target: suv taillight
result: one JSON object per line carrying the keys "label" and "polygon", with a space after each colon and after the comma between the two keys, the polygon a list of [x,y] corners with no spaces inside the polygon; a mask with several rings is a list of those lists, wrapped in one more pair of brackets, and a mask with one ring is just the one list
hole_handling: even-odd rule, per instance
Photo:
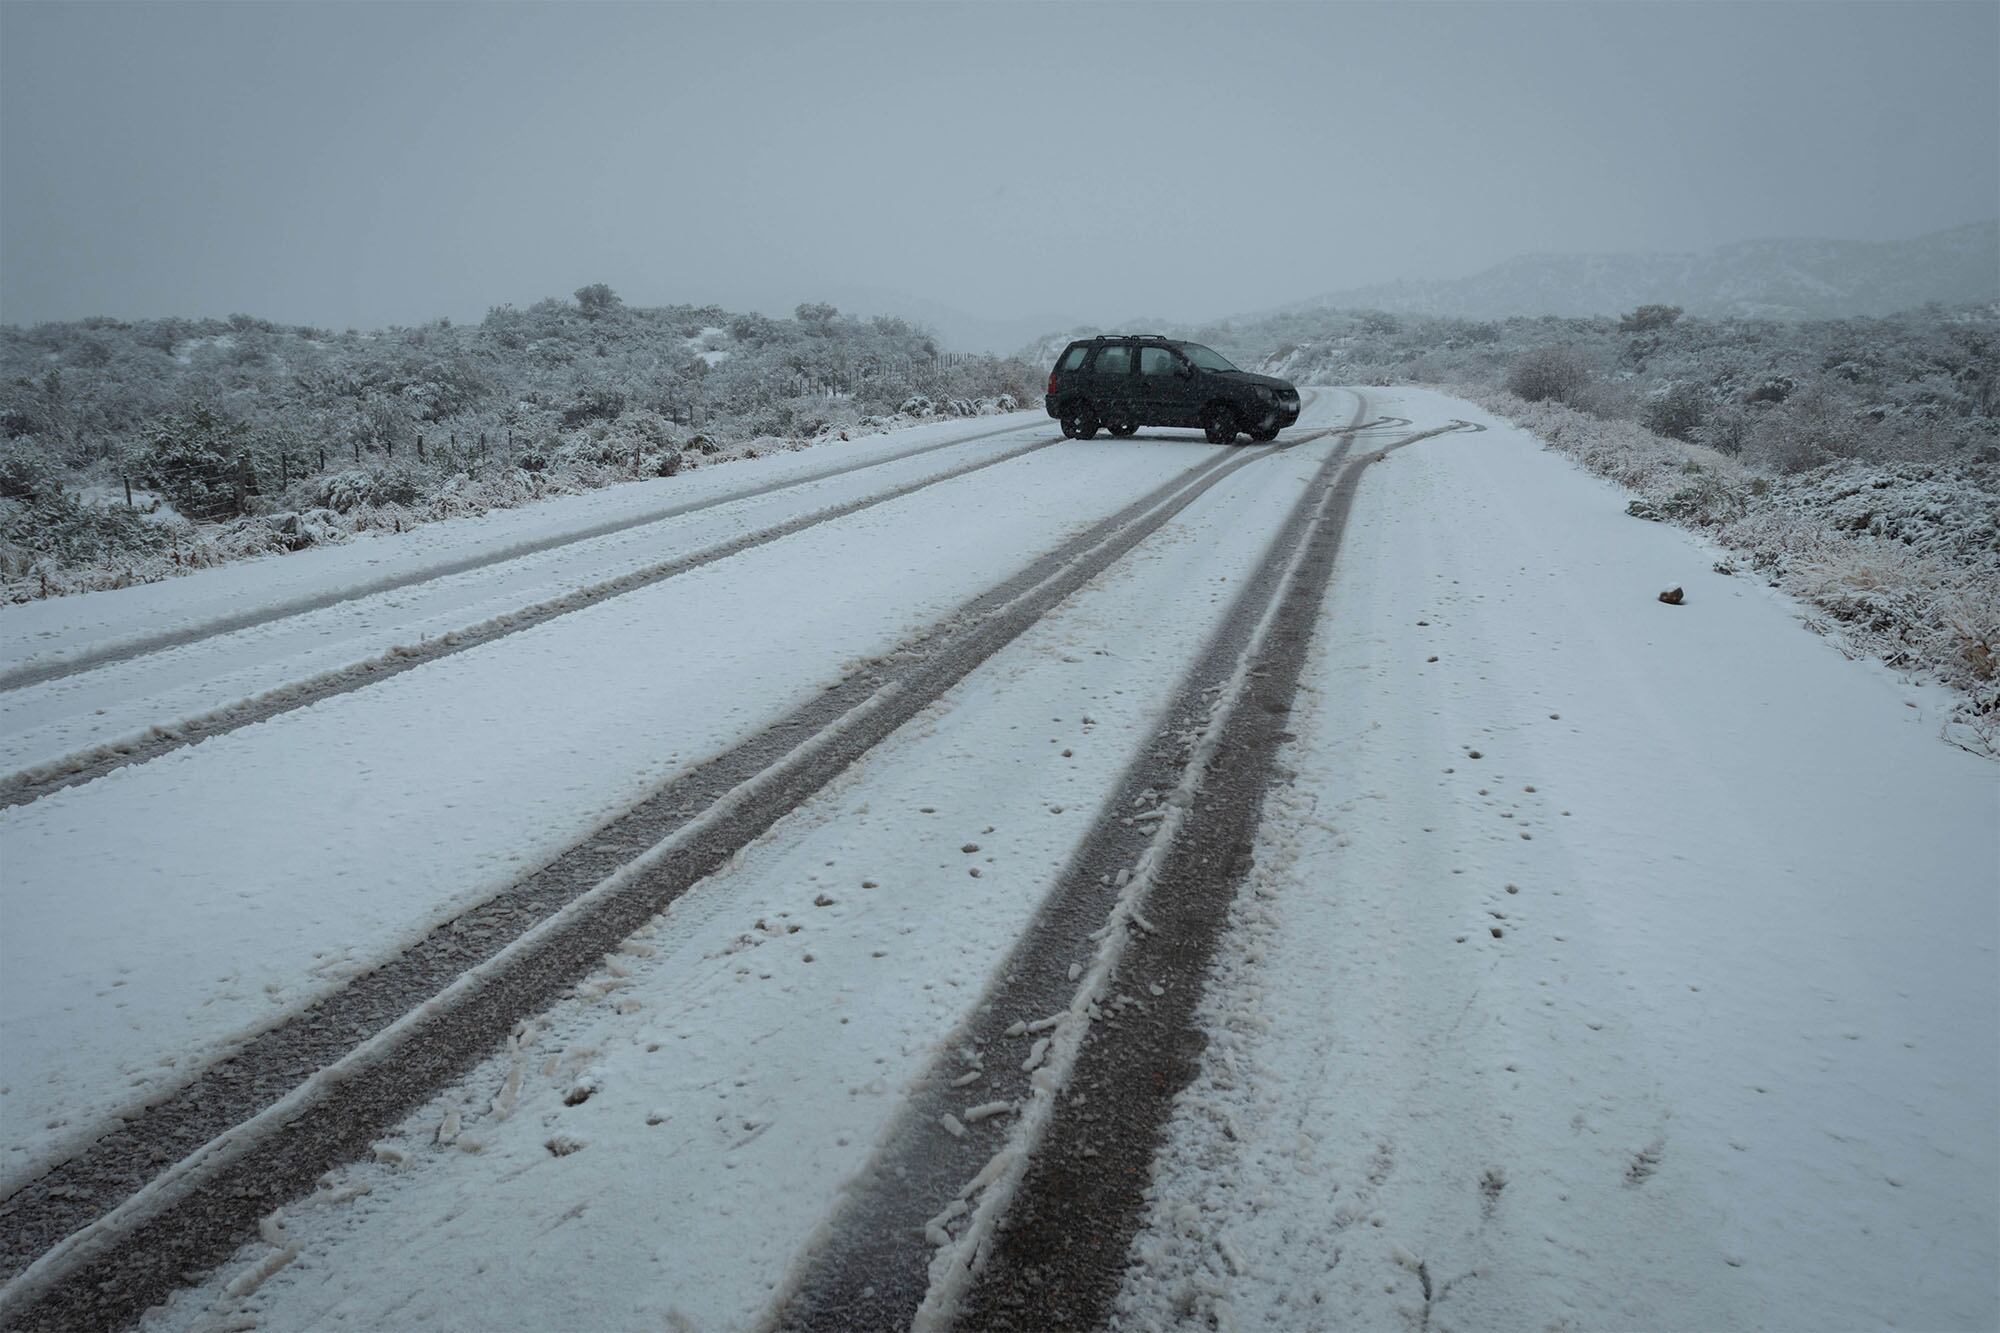
{"label": "suv taillight", "polygon": [[1049,378],[1046,393],[1052,395],[1056,392],[1058,374],[1057,370],[1052,369]]}

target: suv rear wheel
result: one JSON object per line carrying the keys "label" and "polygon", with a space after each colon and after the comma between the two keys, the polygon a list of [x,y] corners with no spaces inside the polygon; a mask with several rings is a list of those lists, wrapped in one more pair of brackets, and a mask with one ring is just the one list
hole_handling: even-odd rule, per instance
{"label": "suv rear wheel", "polygon": [[1064,435],[1079,439],[1092,439],[1101,425],[1088,404],[1080,400],[1073,400],[1064,406],[1060,427]]}
{"label": "suv rear wheel", "polygon": [[1249,431],[1251,439],[1260,443],[1269,442],[1275,439],[1279,432],[1279,427],[1274,425],[1261,429]]}
{"label": "suv rear wheel", "polygon": [[1231,444],[1240,430],[1237,416],[1233,409],[1223,404],[1213,404],[1202,413],[1202,424],[1208,442],[1219,444]]}

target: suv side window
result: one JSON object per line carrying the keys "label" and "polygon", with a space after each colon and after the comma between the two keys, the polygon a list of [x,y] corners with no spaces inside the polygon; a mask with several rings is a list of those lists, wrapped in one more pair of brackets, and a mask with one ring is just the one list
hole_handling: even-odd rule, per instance
{"label": "suv side window", "polygon": [[1131,368],[1131,349],[1127,344],[1109,344],[1100,350],[1093,367],[1094,372],[1100,375],[1128,375]]}
{"label": "suv side window", "polygon": [[1179,368],[1178,358],[1166,347],[1144,346],[1139,350],[1139,373],[1146,376],[1169,375],[1176,373]]}
{"label": "suv side window", "polygon": [[1081,367],[1089,349],[1087,344],[1075,344],[1062,359],[1058,369],[1065,372],[1074,371]]}

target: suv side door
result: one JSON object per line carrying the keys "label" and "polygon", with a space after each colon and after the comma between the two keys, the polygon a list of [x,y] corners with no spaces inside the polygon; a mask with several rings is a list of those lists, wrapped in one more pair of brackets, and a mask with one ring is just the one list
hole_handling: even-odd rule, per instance
{"label": "suv side door", "polygon": [[1101,421],[1111,425],[1122,419],[1136,420],[1136,379],[1133,373],[1132,344],[1127,340],[1113,339],[1105,342],[1097,351],[1089,367],[1091,385],[1090,396],[1092,407]]}
{"label": "suv side door", "polygon": [[1145,423],[1165,426],[1186,426],[1199,424],[1196,382],[1191,364],[1171,347],[1156,345],[1141,345],[1138,352],[1139,391],[1141,418]]}

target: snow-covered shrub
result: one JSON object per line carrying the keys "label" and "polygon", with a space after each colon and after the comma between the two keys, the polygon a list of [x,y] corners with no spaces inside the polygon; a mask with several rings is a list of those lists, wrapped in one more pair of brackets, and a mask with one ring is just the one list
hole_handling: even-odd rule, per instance
{"label": "snow-covered shrub", "polygon": [[1747,459],[1780,475],[1804,472],[1832,460],[1859,456],[1862,449],[1862,428],[1851,401],[1824,383],[1815,384],[1762,411],[1748,435],[1744,452]]}
{"label": "snow-covered shrub", "polygon": [[1507,376],[1507,389],[1519,398],[1531,402],[1550,400],[1568,403],[1589,381],[1591,376],[1589,364],[1578,350],[1567,345],[1552,345],[1531,350],[1517,360]]}
{"label": "snow-covered shrub", "polygon": [[239,512],[246,493],[240,465],[245,433],[241,425],[227,420],[208,405],[198,404],[183,411],[166,414],[154,424],[143,459],[143,477],[147,484],[165,494],[176,509],[192,519],[215,519]]}
{"label": "snow-covered shrub", "polygon": [[1681,307],[1662,304],[1645,304],[1621,317],[1618,330],[1623,333],[1648,332],[1672,326],[1684,314]]}
{"label": "snow-covered shrub", "polygon": [[413,470],[398,465],[386,464],[374,467],[350,468],[315,479],[313,504],[345,515],[363,506],[412,505],[420,496],[419,477]]}
{"label": "snow-covered shrub", "polygon": [[1640,424],[1656,434],[1684,441],[1694,441],[1705,420],[1708,408],[1708,398],[1699,387],[1689,382],[1682,381],[1671,384],[1663,390],[1648,397],[1640,412]]}
{"label": "snow-covered shrub", "polygon": [[166,549],[171,540],[168,529],[131,508],[83,503],[72,495],[57,492],[32,500],[0,499],[0,544],[35,552],[35,558],[59,565],[117,562]]}
{"label": "snow-covered shrub", "polygon": [[590,385],[579,388],[561,410],[563,425],[573,428],[589,421],[615,419],[625,411],[628,399],[623,392],[603,385]]}
{"label": "snow-covered shrub", "polygon": [[0,498],[33,502],[53,496],[61,491],[63,472],[57,461],[33,434],[19,437],[0,439]]}

